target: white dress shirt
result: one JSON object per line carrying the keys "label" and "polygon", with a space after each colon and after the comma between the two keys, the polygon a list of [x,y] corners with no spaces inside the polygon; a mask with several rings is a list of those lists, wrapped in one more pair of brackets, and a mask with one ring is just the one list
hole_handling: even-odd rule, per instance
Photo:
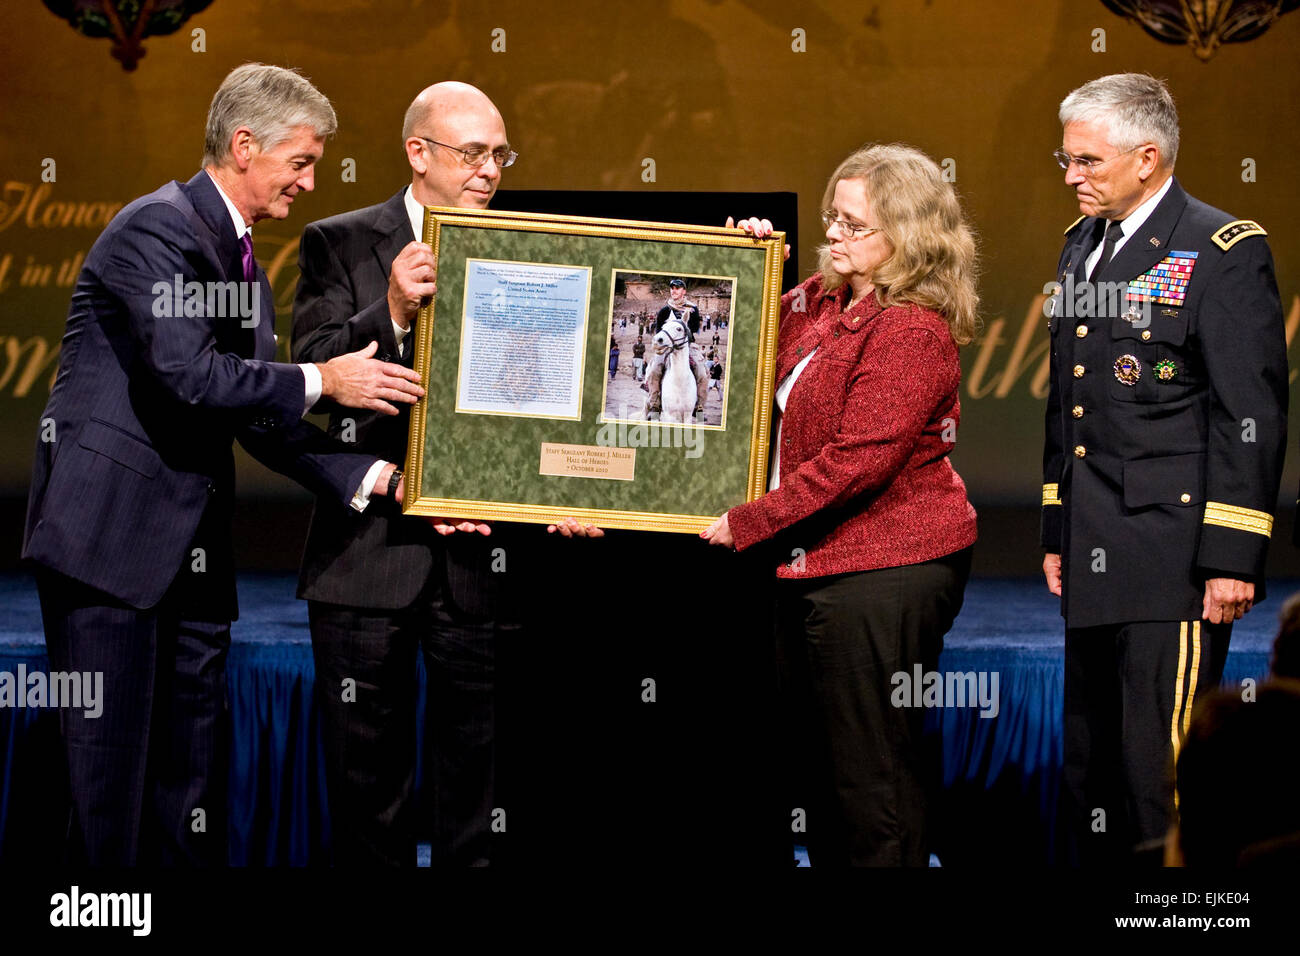
{"label": "white dress shirt", "polygon": [[775,491],[779,486],[780,454],[781,445],[782,419],[787,401],[797,379],[806,367],[817,350],[813,349],[795,366],[777,388],[775,396],[777,426],[771,465],[769,472],[769,480],[768,491]]}
{"label": "white dress shirt", "polygon": [[[1157,192],[1145,201],[1126,218],[1120,222],[1121,236],[1116,242],[1112,254],[1112,259],[1117,255],[1129,237],[1135,234],[1149,217],[1171,187],[1172,175]],[[1085,260],[1086,274],[1091,277],[1095,266],[1100,257],[1105,237]]]}
{"label": "white dress shirt", "polygon": [[[305,406],[303,412],[304,416],[320,398],[323,385],[320,371],[312,363],[305,363],[298,366],[303,371],[305,382]],[[235,228],[237,241],[241,240],[245,234],[251,234],[251,228],[217,181],[209,173],[209,176],[226,206]]]}

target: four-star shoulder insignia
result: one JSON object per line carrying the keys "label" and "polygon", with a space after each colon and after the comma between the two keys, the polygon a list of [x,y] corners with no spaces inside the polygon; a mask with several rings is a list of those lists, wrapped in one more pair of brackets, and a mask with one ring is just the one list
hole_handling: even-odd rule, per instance
{"label": "four-star shoulder insignia", "polygon": [[1068,235],[1076,226],[1086,218],[1085,216],[1080,216],[1070,224],[1067,228],[1063,233],[1064,235]]}
{"label": "four-star shoulder insignia", "polygon": [[1257,223],[1251,220],[1238,220],[1226,224],[1217,231],[1212,237],[1215,244],[1224,251],[1228,250],[1239,241],[1254,235],[1267,235],[1266,231]]}

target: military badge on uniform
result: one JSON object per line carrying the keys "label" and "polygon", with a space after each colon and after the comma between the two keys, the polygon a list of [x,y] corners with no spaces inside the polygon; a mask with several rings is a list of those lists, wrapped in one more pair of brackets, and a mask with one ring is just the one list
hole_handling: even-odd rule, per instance
{"label": "military badge on uniform", "polygon": [[1135,323],[1140,320],[1141,314],[1136,305],[1130,304],[1121,317],[1125,321],[1131,323]]}
{"label": "military badge on uniform", "polygon": [[1175,362],[1169,359],[1162,359],[1153,365],[1153,371],[1157,379],[1163,382],[1168,382],[1173,381],[1177,374],[1177,368]]}
{"label": "military badge on uniform", "polygon": [[1212,237],[1214,243],[1220,247],[1223,251],[1227,251],[1238,242],[1253,235],[1267,235],[1266,231],[1256,222],[1249,220],[1238,220],[1227,224],[1220,228]]}
{"label": "military badge on uniform", "polygon": [[1130,301],[1148,301],[1167,306],[1183,306],[1187,289],[1198,255],[1197,251],[1181,251],[1173,250],[1151,269],[1128,282],[1127,297]]}
{"label": "military badge on uniform", "polygon": [[1113,365],[1114,373],[1118,381],[1127,386],[1134,386],[1140,379],[1142,368],[1140,361],[1133,355],[1125,354],[1116,359]]}

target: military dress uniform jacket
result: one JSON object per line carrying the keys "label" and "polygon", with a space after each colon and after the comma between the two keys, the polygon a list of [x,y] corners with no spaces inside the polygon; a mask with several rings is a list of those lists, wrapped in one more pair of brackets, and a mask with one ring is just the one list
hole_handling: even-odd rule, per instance
{"label": "military dress uniform jacket", "polygon": [[[1143,225],[1086,284],[1082,262],[1100,242],[1106,221],[1084,216],[1069,229],[1058,267],[1059,292],[1050,303],[1050,391],[1046,416],[1042,526],[1042,547],[1062,555],[1064,616],[1069,628],[1137,621],[1200,620],[1205,579],[1220,576],[1256,582],[1259,601],[1285,449],[1288,375],[1283,319],[1270,250],[1258,224],[1238,220],[1187,195],[1176,180]],[[1119,283],[1120,295],[1107,301],[1105,283]]]}

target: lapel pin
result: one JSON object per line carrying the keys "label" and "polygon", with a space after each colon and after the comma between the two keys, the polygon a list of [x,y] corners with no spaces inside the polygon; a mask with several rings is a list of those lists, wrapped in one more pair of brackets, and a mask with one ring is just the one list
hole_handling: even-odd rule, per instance
{"label": "lapel pin", "polygon": [[1116,359],[1113,365],[1115,377],[1123,384],[1127,386],[1134,386],[1140,379],[1142,368],[1140,361],[1134,356],[1126,354]]}

